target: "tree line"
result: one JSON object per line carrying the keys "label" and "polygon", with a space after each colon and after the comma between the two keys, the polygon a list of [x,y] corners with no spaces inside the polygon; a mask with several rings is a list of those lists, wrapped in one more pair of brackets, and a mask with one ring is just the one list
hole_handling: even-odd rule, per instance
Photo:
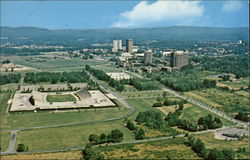
{"label": "tree line", "polygon": [[147,76],[148,77],[154,80],[156,80],[160,82],[164,85],[174,90],[185,92],[193,90],[195,90],[203,88],[215,88],[217,83],[216,80],[211,80],[207,79],[201,80],[199,78],[199,73],[200,71],[192,66],[185,66],[187,67],[183,67],[181,70],[173,72],[163,71],[161,71],[157,73],[148,73]]}
{"label": "tree line", "polygon": [[50,82],[51,84],[55,84],[59,82],[70,83],[88,82],[89,81],[89,77],[87,73],[84,71],[79,72],[79,71],[77,72],[46,72],[30,73],[26,73],[25,75],[24,82],[29,83],[35,83],[33,84],[44,82]]}
{"label": "tree line", "polygon": [[247,122],[250,122],[250,114],[249,113],[240,111],[241,112],[237,112],[239,113],[235,116],[236,119]]}
{"label": "tree line", "polygon": [[0,85],[2,85],[10,83],[19,83],[19,82],[21,78],[21,74],[19,73],[17,74],[6,74],[2,75],[1,73],[0,78]]}
{"label": "tree line", "polygon": [[115,129],[111,131],[112,132],[108,134],[108,135],[104,133],[100,134],[100,136],[96,134],[93,134],[89,135],[88,139],[91,144],[95,144],[96,146],[96,144],[111,143],[117,143],[122,142],[123,138],[123,132],[118,129]]}

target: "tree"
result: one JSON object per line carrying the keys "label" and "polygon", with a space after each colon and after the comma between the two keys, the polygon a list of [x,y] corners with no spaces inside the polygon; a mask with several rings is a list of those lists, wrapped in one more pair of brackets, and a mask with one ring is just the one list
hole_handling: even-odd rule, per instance
{"label": "tree", "polygon": [[112,130],[110,135],[111,135],[113,142],[121,142],[123,139],[123,134],[119,129],[115,129],[113,130]]}
{"label": "tree", "polygon": [[140,140],[145,138],[145,133],[144,129],[140,128],[136,131],[135,135],[135,139],[139,139]]}
{"label": "tree", "polygon": [[132,130],[136,130],[136,128],[137,128],[131,120],[128,120],[127,123],[127,125],[126,125],[128,129],[134,131]]}
{"label": "tree", "polygon": [[201,153],[201,151],[206,149],[205,146],[205,144],[199,139],[197,139],[192,147],[192,150],[193,148],[194,152],[199,153]]}
{"label": "tree", "polygon": [[92,146],[88,146],[86,145],[84,150],[82,152],[83,158],[86,160],[100,160],[104,159],[104,156],[100,153],[94,148]]}
{"label": "tree", "polygon": [[230,149],[224,149],[222,150],[224,157],[225,160],[230,160],[234,159],[235,155],[235,154],[234,150]]}
{"label": "tree", "polygon": [[95,134],[91,134],[88,139],[91,143],[97,144],[99,141],[99,136]]}
{"label": "tree", "polygon": [[207,160],[215,160],[224,159],[224,157],[223,152],[217,149],[214,149],[210,150],[210,151],[207,157]]}
{"label": "tree", "polygon": [[179,109],[178,107],[179,110],[183,110],[184,106],[183,102],[182,104],[181,102],[179,105]]}
{"label": "tree", "polygon": [[106,143],[107,141],[107,135],[104,133],[102,133],[99,138],[99,142],[102,143]]}
{"label": "tree", "polygon": [[25,151],[25,145],[23,144],[18,144],[16,152],[17,150],[17,152],[21,152]]}
{"label": "tree", "polygon": [[162,96],[165,97],[167,97],[167,93],[168,92],[164,91]]}

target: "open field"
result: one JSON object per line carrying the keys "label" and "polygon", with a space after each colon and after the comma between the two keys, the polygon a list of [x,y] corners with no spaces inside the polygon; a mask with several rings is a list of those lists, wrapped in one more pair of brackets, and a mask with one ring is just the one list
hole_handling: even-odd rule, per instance
{"label": "open field", "polygon": [[74,159],[75,160],[80,160],[81,156],[82,158],[81,151],[69,151],[67,152],[63,152],[49,153],[33,154],[25,154],[11,155],[3,156],[1,157],[5,160],[21,160],[19,159],[26,160],[33,160],[37,159],[41,160],[50,159],[63,159],[70,160]]}
{"label": "open field", "polygon": [[0,134],[1,138],[0,136],[0,142],[1,140],[0,145],[1,151],[4,151],[8,148],[11,137],[10,138],[10,133],[8,132],[1,132]]}
{"label": "open field", "polygon": [[[195,97],[197,94],[196,99],[199,99],[199,97],[204,97],[203,99],[201,98],[200,100],[215,107],[217,107],[225,112],[230,114],[234,114],[238,112],[239,111],[247,111],[248,109],[249,103],[248,98],[233,92],[220,90],[221,89],[209,88],[211,89],[206,89],[198,91],[194,91],[186,93],[187,95]],[[219,105],[214,105],[210,102],[214,102],[218,104]]]}
{"label": "open field", "polygon": [[45,57],[29,56],[25,57],[19,56],[11,57],[9,58],[14,61],[15,64],[19,64],[30,67],[38,69],[52,69],[56,68],[56,70],[60,70],[63,71],[64,69],[68,69],[67,70],[72,67],[80,67],[84,68],[86,64],[87,65],[94,65],[106,63],[103,61],[86,60],[80,59],[55,59],[51,57]]}
{"label": "open field", "polygon": [[[206,147],[210,149],[211,148],[215,148],[219,149],[230,148],[236,151],[239,148],[246,148],[246,149],[248,153],[250,152],[249,145],[249,140],[246,138],[240,141],[235,141],[219,140],[214,138],[214,133],[204,133],[202,134],[194,135],[195,137],[200,139],[205,143]],[[235,158],[244,159],[249,158],[249,153],[248,155],[244,153],[237,153]]]}
{"label": "open field", "polygon": [[73,95],[69,94],[64,94],[66,95],[48,95],[46,98],[47,101],[50,102],[68,102],[71,101],[69,102],[76,101],[76,99]]}
{"label": "open field", "polygon": [[84,125],[78,126],[64,127],[54,128],[40,129],[28,131],[22,131],[18,133],[17,138],[17,142],[16,144],[22,143],[28,146],[30,151],[31,150],[35,150],[58,149],[62,149],[76,147],[83,147],[88,141],[88,136],[93,133],[97,134],[106,133],[106,134],[110,133],[112,129],[120,129],[124,134],[124,141],[128,140],[132,140],[134,136],[125,126],[124,128],[124,123],[120,120],[117,121],[107,122],[95,124]]}
{"label": "open field", "polygon": [[191,148],[183,144],[185,140],[185,138],[175,138],[177,139],[172,139],[161,141],[157,141],[145,143],[137,144],[129,144],[116,146],[102,147],[98,148],[99,151],[103,154],[104,154],[106,159],[166,159],[171,156],[171,159],[196,159],[200,158],[191,150]]}

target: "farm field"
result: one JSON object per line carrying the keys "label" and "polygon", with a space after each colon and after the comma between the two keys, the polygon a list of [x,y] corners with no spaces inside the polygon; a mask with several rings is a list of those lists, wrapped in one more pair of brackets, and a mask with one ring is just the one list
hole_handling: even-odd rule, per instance
{"label": "farm field", "polygon": [[220,140],[214,138],[214,133],[210,133],[212,132],[208,133],[204,133],[195,135],[193,135],[197,138],[201,139],[205,144],[208,149],[215,148],[222,149],[226,148],[230,148],[236,151],[240,148],[246,148],[246,150],[248,153],[237,153],[235,157],[236,158],[241,159],[245,159],[249,158],[249,152],[250,152],[249,145],[249,140],[246,138],[242,140],[238,141],[234,141]]}
{"label": "farm field", "polygon": [[1,151],[5,151],[8,147],[11,137],[9,132],[2,132],[1,130],[0,137],[1,144],[0,142]]}
{"label": "farm field", "polygon": [[66,95],[48,95],[46,98],[47,101],[50,102],[68,102],[71,101],[69,102],[76,101],[76,99],[73,95],[69,94],[64,94]]}
{"label": "farm field", "polygon": [[105,147],[99,147],[98,150],[104,155],[106,159],[124,159],[122,158],[129,159],[167,159],[171,156],[171,159],[199,159],[199,158],[196,153],[193,152],[190,147],[189,147],[184,144],[185,138],[175,138],[177,139],[173,139],[158,141],[151,142],[138,144],[130,144],[113,146]]}
{"label": "farm field", "polygon": [[61,149],[77,147],[81,147],[85,146],[88,141],[88,136],[93,133],[97,134],[106,133],[106,134],[110,133],[112,129],[117,129],[121,130],[124,134],[124,141],[132,140],[134,137],[133,133],[132,133],[125,127],[123,122],[121,120],[117,120],[117,121],[106,122],[94,124],[66,127],[52,128],[40,129],[28,131],[22,131],[18,133],[17,137],[17,141],[16,146],[20,143],[22,143],[29,147],[29,150],[38,150],[57,149]]}
{"label": "farm field", "polygon": [[240,111],[246,111],[248,110],[249,102],[247,97],[243,96],[233,92],[234,91],[224,91],[219,89],[211,88],[209,89],[208,89],[197,91],[193,91],[186,93],[186,94],[190,96],[199,95],[195,97],[198,99],[200,98],[198,97],[203,97],[205,98],[200,100],[206,103],[209,102],[214,102],[218,104],[219,105],[212,105],[211,103],[207,103],[215,107],[217,107],[227,113],[231,114],[231,115],[235,114]]}

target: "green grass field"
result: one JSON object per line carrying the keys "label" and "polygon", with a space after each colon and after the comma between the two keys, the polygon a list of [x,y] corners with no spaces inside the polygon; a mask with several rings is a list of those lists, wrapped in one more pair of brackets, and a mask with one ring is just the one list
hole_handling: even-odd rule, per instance
{"label": "green grass field", "polygon": [[10,140],[11,136],[10,138],[10,133],[8,132],[1,132],[0,135],[1,136],[0,139],[1,143],[0,144],[1,151],[4,151],[8,148]]}
{"label": "green grass field", "polygon": [[95,109],[87,110],[81,110],[80,112],[76,111],[57,112],[53,113],[54,112],[48,112],[44,111],[35,113],[33,112],[20,113],[12,114],[7,114],[3,117],[3,120],[1,124],[1,128],[4,129],[13,129],[38,126],[52,125],[59,124],[74,123],[85,122],[97,120],[101,120],[114,117],[118,117],[124,114],[129,111],[127,108],[121,107],[123,108],[117,109],[119,108],[105,109],[99,109],[93,110]]}
{"label": "green grass field", "polygon": [[76,99],[73,95],[69,94],[64,94],[62,95],[47,95],[46,100],[49,102],[69,102],[76,101]]}
{"label": "green grass field", "polygon": [[159,159],[167,159],[171,157],[171,159],[199,159],[199,158],[196,153],[193,152],[190,147],[189,147],[184,144],[185,138],[178,138],[174,139],[165,140],[157,141],[144,143],[119,145],[118,146],[100,147],[97,149],[100,153],[104,155],[106,159]]}
{"label": "green grass field", "polygon": [[22,143],[29,147],[29,150],[35,150],[58,149],[62,149],[74,147],[83,147],[88,141],[88,136],[93,133],[96,134],[106,133],[107,135],[113,129],[120,129],[124,134],[124,141],[132,140],[134,137],[133,133],[132,133],[125,127],[123,122],[120,120],[116,120],[118,121],[107,122],[95,124],[84,125],[78,126],[64,127],[54,128],[40,129],[28,131],[22,131],[18,133],[17,138],[17,142],[16,144]]}

